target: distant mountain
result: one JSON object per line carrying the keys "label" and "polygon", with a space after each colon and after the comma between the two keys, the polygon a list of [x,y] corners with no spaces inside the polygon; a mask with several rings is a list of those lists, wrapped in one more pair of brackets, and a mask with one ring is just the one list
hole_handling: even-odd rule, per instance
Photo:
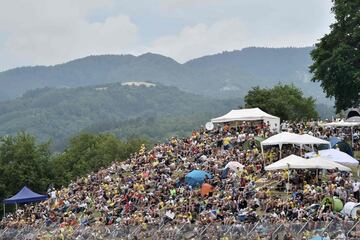
{"label": "distant mountain", "polygon": [[328,102],[318,83],[310,82],[311,76],[308,70],[311,60],[309,54],[312,48],[246,48],[240,51],[225,52],[192,60],[184,64],[179,63],[170,58],[155,54],[147,53],[137,57],[130,55],[114,55],[92,56],[53,66],[22,67],[6,71],[0,73],[0,101],[7,99],[13,99],[20,96],[29,90],[45,87],[75,87],[97,85],[107,83],[135,81],[149,81],[177,87],[188,92],[214,97],[243,97],[252,86],[270,87],[280,82],[285,83],[292,83],[301,88],[306,95],[318,98],[319,102]]}
{"label": "distant mountain", "polygon": [[[181,91],[176,88],[157,84],[151,87],[142,86],[128,86],[117,83],[96,86],[72,88],[47,88],[28,91],[21,97],[10,101],[0,102],[0,136],[15,134],[20,131],[25,131],[35,135],[41,141],[51,139],[55,145],[55,149],[61,149],[66,143],[68,138],[86,129],[97,132],[114,131],[121,137],[139,136],[139,123],[144,128],[152,128],[150,132],[143,132],[148,137],[160,138],[172,134],[187,133],[201,124],[205,124],[210,118],[243,104],[242,99],[224,100],[217,100]],[[135,121],[136,125],[129,125],[130,119],[142,119]],[[156,121],[163,121],[164,127],[153,123]]]}

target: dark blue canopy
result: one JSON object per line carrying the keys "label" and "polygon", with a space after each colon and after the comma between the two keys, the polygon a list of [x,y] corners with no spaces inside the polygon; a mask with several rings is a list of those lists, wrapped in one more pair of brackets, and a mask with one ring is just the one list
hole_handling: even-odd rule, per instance
{"label": "dark blue canopy", "polygon": [[4,203],[7,204],[25,203],[34,202],[45,200],[47,199],[47,196],[45,195],[41,195],[37,193],[34,192],[25,186],[24,186],[17,194],[10,198],[4,200]]}

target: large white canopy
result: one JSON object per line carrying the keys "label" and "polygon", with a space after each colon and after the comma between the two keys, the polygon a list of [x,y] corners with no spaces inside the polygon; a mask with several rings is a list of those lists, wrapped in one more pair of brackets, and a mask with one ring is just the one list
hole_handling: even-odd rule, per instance
{"label": "large white canopy", "polygon": [[[281,151],[282,145],[287,144],[291,144],[300,145],[300,149],[304,145],[315,145],[324,144],[329,145],[329,148],[331,148],[331,143],[322,139],[311,136],[307,134],[300,135],[298,134],[286,132],[282,132],[280,133],[275,135],[261,142],[261,145],[262,155],[264,152],[263,146],[270,145],[279,145]],[[282,154],[280,150],[280,158]]]}
{"label": "large white canopy", "polygon": [[329,142],[319,138],[314,137],[310,135],[306,134],[301,135],[293,133],[286,132],[282,132],[280,133],[275,135],[261,142],[261,146],[268,145],[278,145],[289,144],[306,145],[321,144],[325,144],[329,145],[330,143]]}
{"label": "large white canopy", "polygon": [[[359,161],[358,160],[343,152],[335,149],[328,149],[324,150],[320,150],[319,153],[320,156],[327,159],[341,164],[358,165],[359,165]],[[316,153],[315,152],[305,153],[305,157],[311,157],[315,156]]]}
{"label": "large white canopy", "polygon": [[300,136],[298,140],[298,144],[308,145],[317,144],[317,145],[322,144],[330,145],[330,142],[327,141],[307,134],[301,134],[303,135],[298,135]]}
{"label": "large white canopy", "polygon": [[269,114],[263,111],[259,108],[247,108],[249,109],[244,109],[232,110],[226,114],[220,117],[211,119],[211,122],[216,123],[234,122],[237,121],[256,121],[261,120],[265,122],[269,122],[270,125],[273,130],[274,127],[278,131],[280,128],[280,118]]}
{"label": "large white canopy", "polygon": [[295,155],[291,155],[289,156],[284,158],[280,160],[265,167],[266,172],[267,171],[277,170],[292,169],[337,169],[341,171],[351,171],[351,169],[342,165],[336,163],[319,157],[308,159],[303,158]]}
{"label": "large white canopy", "polygon": [[261,142],[261,145],[276,145],[289,144],[293,144],[295,140],[296,139],[300,136],[297,134],[286,132],[282,132],[280,133],[270,137],[265,140]]}

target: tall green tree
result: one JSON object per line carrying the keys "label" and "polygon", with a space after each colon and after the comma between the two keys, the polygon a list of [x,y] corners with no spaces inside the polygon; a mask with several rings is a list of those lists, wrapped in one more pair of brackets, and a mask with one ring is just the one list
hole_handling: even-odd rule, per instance
{"label": "tall green tree", "polygon": [[336,21],[330,26],[331,32],[323,37],[315,46],[315,48],[311,53],[314,63],[310,66],[310,70],[314,75],[312,80],[320,82],[323,89],[328,97],[334,97],[337,112],[344,110],[350,107],[358,106],[360,103],[360,19],[360,1],[356,0],[333,0],[332,12],[334,13]]}
{"label": "tall green tree", "polygon": [[0,199],[3,199],[15,193],[25,185],[29,187],[35,191],[42,192],[46,191],[48,185],[50,184],[51,174],[49,163],[50,156],[49,147],[49,143],[41,144],[37,144],[34,137],[25,133],[20,133],[15,136],[8,136],[0,138]]}
{"label": "tall green tree", "polygon": [[54,169],[54,179],[53,181],[55,186],[60,186],[68,184],[70,180],[72,180],[79,176],[83,176],[99,169],[107,166],[114,161],[119,161],[124,160],[130,156],[133,153],[139,150],[142,144],[146,143],[146,141],[134,139],[133,140],[123,141],[119,139],[113,134],[101,134],[83,133],[71,139],[69,145],[64,151],[64,152],[54,157],[52,164],[52,169]]}
{"label": "tall green tree", "polygon": [[[38,144],[33,136],[23,132],[13,136],[0,137],[0,203],[4,199],[14,194],[18,191],[25,185],[29,187],[33,190],[40,193],[45,193],[50,184],[56,187],[64,186],[77,177],[85,175],[107,166],[114,161],[120,161],[126,159],[133,153],[138,151],[141,145],[148,143],[144,140],[138,139],[132,139],[125,141],[121,140],[112,134],[94,134],[84,133],[73,137],[65,151],[56,155],[51,155],[50,150],[50,142]],[[2,214],[2,205],[0,205],[0,214]]]}
{"label": "tall green tree", "polygon": [[270,89],[255,87],[249,91],[245,98],[245,107],[258,107],[264,111],[279,117],[283,120],[296,120],[316,118],[319,117],[315,109],[315,100],[311,97],[304,97],[301,90],[292,85],[283,85],[279,84]]}

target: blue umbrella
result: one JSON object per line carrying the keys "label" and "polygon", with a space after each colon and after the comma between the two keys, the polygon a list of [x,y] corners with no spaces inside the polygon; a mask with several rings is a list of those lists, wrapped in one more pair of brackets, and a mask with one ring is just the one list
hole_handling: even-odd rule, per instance
{"label": "blue umbrella", "polygon": [[186,183],[193,187],[196,187],[201,185],[204,181],[206,177],[208,178],[212,178],[212,175],[209,173],[205,171],[197,170],[193,170],[185,176],[185,179]]}

